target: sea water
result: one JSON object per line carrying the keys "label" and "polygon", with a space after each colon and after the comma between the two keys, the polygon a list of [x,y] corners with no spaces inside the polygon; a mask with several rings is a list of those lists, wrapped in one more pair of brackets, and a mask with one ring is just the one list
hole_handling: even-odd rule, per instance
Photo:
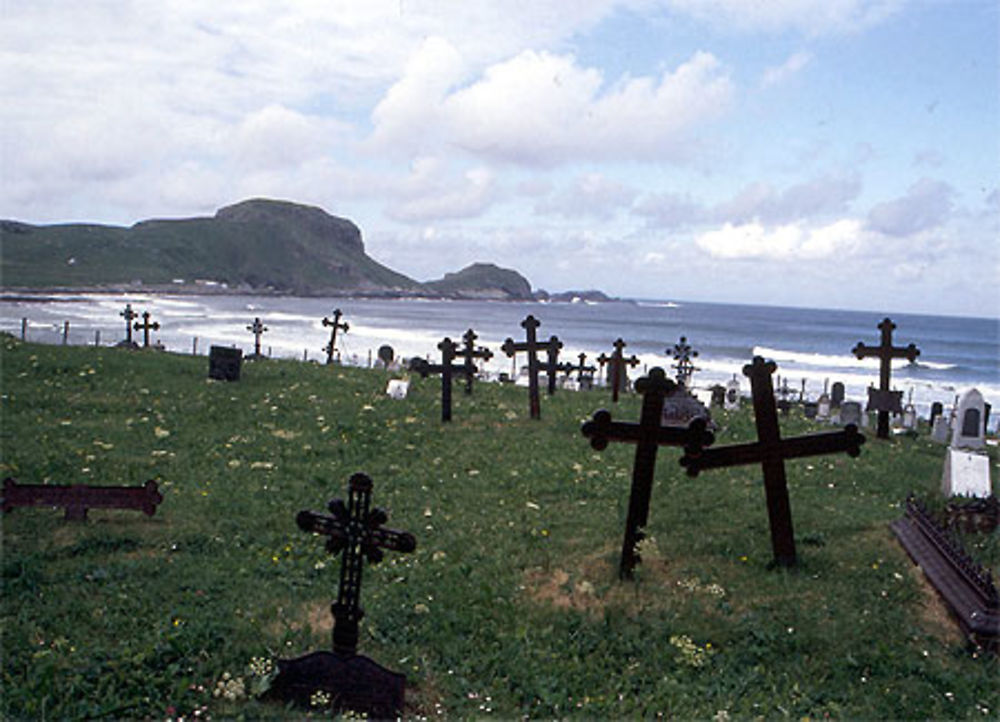
{"label": "sea water", "polygon": [[[665,301],[570,303],[457,301],[416,299],[314,298],[236,295],[68,294],[0,302],[0,330],[19,336],[26,318],[28,340],[60,344],[68,320],[70,344],[93,343],[98,332],[102,345],[112,345],[125,337],[124,321],[119,314],[129,302],[136,312],[148,311],[162,327],[151,336],[172,352],[207,354],[211,345],[237,346],[251,353],[255,337],[246,327],[258,316],[268,329],[261,338],[262,351],[276,357],[324,361],[330,330],[321,323],[339,307],[351,329],[337,334],[337,350],[343,362],[365,366],[383,344],[391,346],[397,358],[439,358],[438,343],[446,336],[457,342],[470,327],[478,334],[477,345],[487,346],[495,356],[483,366],[487,374],[511,373],[526,359],[522,353],[514,362],[499,350],[505,339],[525,340],[521,321],[530,313],[542,323],[537,332],[540,341],[555,335],[564,343],[559,359],[574,363],[583,352],[591,365],[601,353],[611,355],[616,338],[626,341],[625,356],[634,355],[641,361],[631,377],[659,365],[673,375],[671,351],[682,335],[698,353],[692,385],[703,388],[737,378],[746,394],[750,386],[741,368],[757,355],[773,360],[779,366],[776,374],[798,393],[804,379],[807,398],[815,399],[829,383],[843,382],[848,399],[865,400],[868,385],[878,385],[879,360],[859,360],[850,352],[858,342],[877,347],[883,314],[871,312]],[[921,350],[915,364],[903,359],[893,360],[892,385],[926,417],[933,400],[950,407],[959,393],[976,386],[995,407],[1000,398],[1000,319],[894,314],[893,346],[915,345]],[[1000,413],[993,413],[990,427],[995,427]],[[141,344],[142,332],[133,332]]]}

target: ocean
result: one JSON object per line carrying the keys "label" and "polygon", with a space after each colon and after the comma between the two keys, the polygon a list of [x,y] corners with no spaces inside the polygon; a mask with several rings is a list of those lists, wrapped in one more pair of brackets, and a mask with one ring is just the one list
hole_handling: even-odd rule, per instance
{"label": "ocean", "polygon": [[[520,323],[530,313],[541,322],[537,335],[541,341],[555,335],[564,343],[560,359],[575,362],[582,352],[592,364],[598,355],[612,353],[612,343],[620,336],[627,344],[624,354],[640,358],[639,371],[662,365],[672,377],[670,350],[682,335],[698,353],[692,386],[704,388],[737,377],[748,394],[750,386],[740,370],[756,354],[777,362],[777,375],[798,392],[804,379],[807,398],[816,398],[827,383],[844,382],[847,398],[865,401],[867,386],[878,383],[878,360],[857,360],[850,351],[859,342],[878,346],[883,313],[670,301],[572,303],[453,301],[416,299],[310,298],[241,295],[63,294],[28,300],[21,298],[0,302],[0,329],[19,337],[26,318],[28,340],[60,344],[68,320],[70,344],[93,344],[99,332],[101,345],[112,345],[124,338],[124,321],[119,315],[128,301],[137,312],[148,311],[162,326],[152,337],[171,351],[207,355],[210,345],[235,345],[251,353],[254,339],[247,327],[258,316],[269,329],[262,337],[262,351],[276,357],[323,362],[330,334],[321,321],[339,307],[350,328],[346,334],[338,331],[337,347],[343,362],[365,366],[383,344],[391,346],[397,357],[439,357],[437,345],[445,335],[458,342],[469,327],[495,355],[483,369],[491,374],[513,371],[512,361],[499,350],[505,338],[525,339]],[[1000,398],[1000,319],[893,314],[895,347],[915,343],[921,353],[914,364],[902,359],[893,361],[892,382],[925,418],[933,401],[941,401],[947,410],[958,395],[975,386],[996,409]],[[1000,413],[993,413],[989,426],[996,428]]]}

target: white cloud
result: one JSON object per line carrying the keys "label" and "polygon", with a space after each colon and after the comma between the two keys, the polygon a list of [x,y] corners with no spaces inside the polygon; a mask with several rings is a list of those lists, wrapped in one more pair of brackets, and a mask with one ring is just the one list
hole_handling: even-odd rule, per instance
{"label": "white cloud", "polygon": [[868,224],[872,229],[891,236],[907,236],[942,225],[952,214],[954,191],[948,183],[923,178],[912,185],[902,197],[876,205],[869,211]]}
{"label": "white cloud", "polygon": [[667,6],[719,29],[739,33],[762,32],[776,33],[790,30],[814,36],[857,32],[883,22],[898,12],[905,4],[906,0],[664,0]]}
{"label": "white cloud", "polygon": [[541,199],[535,205],[535,213],[559,215],[569,218],[577,218],[585,216],[606,220],[612,218],[621,210],[629,207],[637,194],[635,189],[597,172],[581,175],[569,186],[556,193]]}
{"label": "white cloud", "polygon": [[398,199],[387,206],[386,212],[389,217],[404,222],[422,222],[434,220],[474,217],[483,214],[497,198],[496,176],[487,168],[480,166],[456,173],[447,162],[431,157],[423,157],[414,162],[410,175],[392,190]]}
{"label": "white cloud", "polygon": [[764,72],[761,79],[760,84],[762,88],[767,88],[784,83],[804,69],[812,59],[812,54],[800,51],[793,54],[781,65],[767,68]]}
{"label": "white cloud", "polygon": [[862,188],[859,176],[828,174],[800,182],[779,191],[767,182],[756,182],[746,186],[732,198],[713,207],[710,215],[717,220],[739,224],[758,219],[766,223],[780,223],[833,214],[842,214],[852,200],[856,198]]}
{"label": "white cloud", "polygon": [[796,223],[767,228],[757,222],[735,225],[727,223],[720,229],[706,232],[697,237],[695,243],[703,251],[716,259],[766,259],[775,261],[828,258],[838,254],[849,254],[856,250],[862,240],[861,224],[854,220],[846,219],[824,226],[813,228]]}

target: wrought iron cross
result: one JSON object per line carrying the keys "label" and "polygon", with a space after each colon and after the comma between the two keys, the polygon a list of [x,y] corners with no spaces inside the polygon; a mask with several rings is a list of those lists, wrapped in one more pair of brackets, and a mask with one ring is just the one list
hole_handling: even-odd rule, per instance
{"label": "wrought iron cross", "polygon": [[135,322],[134,327],[135,331],[142,330],[144,335],[144,347],[149,347],[149,334],[150,330],[159,330],[160,326],[159,322],[150,322],[151,313],[145,310],[142,314],[143,322],[140,324],[139,322]]}
{"label": "wrought iron cross", "polygon": [[327,316],[322,319],[322,325],[332,327],[330,340],[324,348],[327,354],[327,365],[332,364],[334,354],[336,337],[338,329],[346,333],[350,329],[347,322],[340,323],[342,313],[339,308],[334,310],[332,322]]}
{"label": "wrought iron cross", "polygon": [[784,460],[843,451],[856,458],[865,439],[853,424],[839,431],[781,439],[773,386],[771,377],[777,365],[758,356],[742,370],[750,379],[758,441],[707,449],[694,454],[687,453],[680,461],[692,478],[703,470],[757,463],[762,466],[774,561],[777,565],[792,566],[797,562]]}
{"label": "wrought iron cross", "polygon": [[869,408],[877,409],[877,437],[881,439],[889,439],[889,411],[901,412],[901,402],[902,392],[894,392],[890,390],[891,363],[892,358],[907,358],[911,363],[915,361],[920,352],[912,342],[906,348],[892,346],[892,331],[897,327],[887,316],[878,326],[881,332],[881,341],[879,346],[868,346],[860,342],[852,349],[852,353],[859,359],[867,357],[878,357],[880,361],[880,382],[878,390],[869,389]]}
{"label": "wrought iron cross", "polygon": [[[471,369],[475,367],[475,359],[480,359],[487,361],[493,357],[492,351],[484,347],[476,347],[475,342],[478,337],[470,327],[463,336],[464,346],[458,355],[465,359],[465,364]],[[474,374],[470,372],[466,376],[466,382],[465,393],[469,396],[472,392]]]}
{"label": "wrought iron cross", "polygon": [[431,364],[422,359],[415,359],[411,367],[415,372],[420,373],[422,377],[432,374],[440,374],[442,382],[442,421],[447,422],[451,421],[452,401],[452,376],[458,374],[472,374],[472,367],[467,364],[453,364],[456,354],[456,344],[447,337],[437,345],[441,351],[442,359],[441,364]]}
{"label": "wrought iron cross", "polygon": [[344,657],[356,655],[358,638],[358,624],[364,613],[360,605],[362,571],[365,558],[371,563],[378,563],[383,557],[383,549],[405,553],[414,552],[417,541],[412,534],[382,527],[388,518],[386,512],[379,508],[371,508],[372,480],[364,473],[356,473],[350,478],[348,503],[339,498],[330,501],[328,507],[332,517],[304,510],[297,513],[296,522],[302,530],[327,536],[327,550],[333,554],[342,552],[338,598],[330,608],[334,617],[333,652]]}
{"label": "wrought iron cross", "polygon": [[619,396],[619,391],[627,378],[627,366],[635,366],[639,365],[639,359],[633,355],[626,359],[623,355],[623,349],[627,344],[619,337],[613,344],[614,351],[610,357],[602,353],[597,360],[601,366],[609,365],[612,387],[612,402],[617,403]]}
{"label": "wrought iron cross", "polygon": [[125,343],[128,345],[133,345],[132,332],[132,323],[134,319],[138,318],[138,314],[133,310],[130,303],[127,303],[125,308],[119,315],[125,319],[126,329],[126,336]]}
{"label": "wrought iron cross", "polygon": [[255,350],[254,355],[260,358],[261,354],[260,339],[262,333],[263,333],[269,330],[261,321],[259,317],[256,316],[252,324],[247,326],[247,330],[253,332],[255,337]]}
{"label": "wrought iron cross", "polygon": [[641,561],[637,546],[644,537],[643,528],[647,525],[657,450],[661,445],[684,446],[689,454],[696,455],[714,442],[714,435],[706,429],[705,419],[696,419],[686,428],[660,426],[660,420],[665,397],[676,388],[674,382],[666,378],[665,372],[659,367],[652,369],[647,377],[639,379],[634,386],[643,397],[639,424],[613,422],[608,411],[600,410],[593,415],[593,419],[583,424],[581,432],[591,439],[591,446],[598,451],[603,450],[610,440],[636,444],[636,448],[626,525],[618,576],[623,579],[631,577],[635,565]]}
{"label": "wrought iron cross", "polygon": [[582,383],[587,376],[591,378],[596,371],[596,367],[590,365],[586,365],[587,354],[581,352],[578,356],[579,361],[576,366],[572,366],[567,369],[568,372],[577,372],[577,381],[582,384]]}
{"label": "wrought iron cross", "polygon": [[526,330],[526,342],[514,342],[512,338],[507,338],[501,348],[507,356],[513,357],[518,351],[524,351],[528,354],[529,395],[530,418],[535,419],[540,419],[540,407],[538,385],[538,376],[540,365],[537,355],[540,350],[544,351],[548,350],[548,342],[540,344],[537,340],[537,329],[541,324],[533,315],[529,315],[519,324]]}
{"label": "wrought iron cross", "polygon": [[572,369],[572,365],[565,363],[560,364],[558,361],[558,355],[564,344],[557,337],[553,335],[546,344],[547,348],[547,361],[538,363],[539,370],[547,373],[547,394],[552,396],[555,392],[557,374],[561,371],[568,371]]}
{"label": "wrought iron cross", "polygon": [[695,371],[701,370],[695,366],[691,359],[698,357],[698,351],[694,350],[687,341],[685,336],[681,336],[678,343],[674,344],[673,349],[666,349],[670,353],[677,362],[671,366],[677,370],[676,377],[678,385],[686,387],[688,382]]}

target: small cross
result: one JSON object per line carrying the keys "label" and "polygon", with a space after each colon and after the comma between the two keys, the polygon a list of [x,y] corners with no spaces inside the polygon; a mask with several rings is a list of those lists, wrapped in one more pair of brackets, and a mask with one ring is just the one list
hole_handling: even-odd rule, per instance
{"label": "small cross", "polygon": [[851,351],[859,359],[873,356],[880,358],[880,382],[878,391],[869,390],[869,407],[877,410],[877,437],[881,439],[889,439],[889,411],[900,411],[901,392],[890,391],[891,358],[907,358],[911,363],[915,361],[920,352],[912,342],[906,348],[892,346],[892,331],[897,327],[887,316],[878,326],[881,332],[881,341],[879,346],[868,346],[860,342]]}
{"label": "small cross", "polygon": [[557,375],[559,371],[568,371],[572,369],[571,365],[566,363],[560,364],[558,361],[558,355],[564,344],[557,337],[552,335],[546,344],[547,348],[547,361],[538,363],[539,371],[545,371],[547,374],[547,391],[548,395],[553,395],[555,391]]}
{"label": "small cross", "polygon": [[578,356],[579,360],[577,366],[571,366],[566,370],[569,372],[577,372],[577,381],[581,384],[583,383],[585,378],[591,378],[596,371],[596,367],[586,365],[587,354],[581,352]]}
{"label": "small cross", "polygon": [[456,357],[456,344],[447,337],[437,345],[441,351],[442,359],[441,364],[430,364],[422,359],[415,359],[410,368],[425,378],[430,374],[440,374],[442,382],[442,422],[447,422],[451,420],[452,379],[453,375],[460,374],[472,375],[473,367],[467,363],[457,365],[452,363]]}
{"label": "small cross", "polygon": [[601,366],[609,365],[612,388],[612,402],[617,403],[619,396],[619,390],[627,380],[627,366],[635,366],[639,365],[639,359],[633,355],[626,359],[623,355],[623,349],[627,344],[619,337],[613,344],[615,350],[610,357],[602,353],[597,360]]}
{"label": "small cross", "polygon": [[415,551],[417,541],[412,534],[382,527],[388,518],[386,512],[379,508],[370,508],[372,487],[372,480],[361,472],[350,477],[348,504],[341,499],[329,501],[328,508],[333,516],[327,516],[304,510],[297,513],[296,522],[302,530],[327,536],[327,550],[333,554],[343,551],[337,600],[330,609],[334,617],[333,650],[336,655],[351,656],[356,655],[358,638],[358,624],[364,613],[360,605],[362,571],[364,559],[374,564],[383,558],[383,549],[407,553]]}
{"label": "small cross", "polygon": [[127,303],[125,309],[119,315],[125,319],[126,329],[126,334],[125,345],[133,345],[132,334],[132,323],[134,319],[138,318],[138,314],[133,310],[130,303]]}
{"label": "small cross", "polygon": [[784,566],[792,566],[797,563],[789,499],[784,460],[843,451],[854,457],[858,456],[865,438],[852,423],[840,431],[814,434],[781,439],[773,386],[771,377],[777,365],[758,356],[742,370],[750,379],[758,441],[703,450],[696,454],[687,453],[680,461],[692,478],[702,470],[757,463],[762,466],[773,553],[775,563]]}
{"label": "small cross", "polygon": [[269,330],[261,321],[259,317],[256,316],[252,324],[247,326],[247,330],[253,332],[255,337],[255,348],[254,357],[261,358],[260,338],[262,333],[263,333]]}
{"label": "small cross", "polygon": [[335,309],[333,313],[334,317],[332,321],[325,316],[322,320],[323,326],[328,326],[332,327],[330,340],[324,348],[327,354],[327,363],[328,365],[333,363],[336,336],[338,328],[346,333],[350,329],[347,322],[340,323],[342,313],[340,309]]}
{"label": "small cross", "polygon": [[144,334],[144,347],[149,348],[149,334],[150,330],[159,330],[160,326],[159,322],[150,322],[151,313],[145,310],[142,314],[143,323],[135,322],[134,327],[135,331],[143,330]]}
{"label": "small cross", "polygon": [[667,349],[667,353],[671,354],[677,362],[671,366],[677,370],[676,378],[678,385],[686,387],[688,382],[695,371],[701,370],[695,367],[691,359],[698,357],[698,351],[694,350],[687,341],[685,336],[681,336],[678,343],[674,344],[673,349]]}
{"label": "small cross", "polygon": [[697,455],[703,447],[713,444],[714,436],[707,428],[704,419],[696,419],[686,428],[660,426],[664,398],[676,388],[674,382],[666,378],[665,373],[661,368],[653,368],[647,377],[639,379],[634,386],[643,397],[639,424],[613,422],[609,411],[601,410],[595,413],[592,420],[583,424],[581,432],[591,439],[591,446],[599,451],[607,447],[609,440],[636,444],[636,449],[626,525],[618,576],[623,579],[631,577],[635,565],[642,560],[636,547],[644,537],[643,527],[647,525],[657,450],[660,445],[683,446],[689,454]]}
{"label": "small cross", "polygon": [[512,338],[507,338],[501,348],[507,356],[513,357],[519,351],[526,351],[528,356],[529,395],[530,418],[535,419],[540,419],[540,408],[538,384],[538,373],[541,365],[537,356],[538,350],[548,350],[548,343],[538,343],[536,333],[538,328],[541,324],[533,315],[529,315],[519,324],[526,330],[526,341],[515,343]]}
{"label": "small cross", "polygon": [[[475,367],[475,359],[480,359],[487,361],[493,357],[492,351],[484,347],[476,347],[475,342],[478,337],[471,327],[462,337],[465,344],[458,355],[464,359],[467,366],[473,368]],[[469,372],[466,376],[466,385],[465,392],[468,396],[472,393],[472,389],[474,374]]]}

